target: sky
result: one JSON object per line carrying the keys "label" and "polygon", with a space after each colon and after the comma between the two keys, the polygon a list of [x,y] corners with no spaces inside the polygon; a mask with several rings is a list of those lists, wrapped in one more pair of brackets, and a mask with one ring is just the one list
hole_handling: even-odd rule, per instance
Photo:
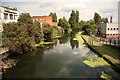
{"label": "sky", "polygon": [[101,17],[105,17],[109,19],[111,15],[113,18],[113,22],[118,22],[118,4],[119,0],[23,0],[25,1],[21,0],[1,0],[1,2],[3,6],[16,7],[20,13],[25,12],[31,13],[29,14],[32,16],[42,16],[47,15],[45,16],[49,15],[50,12],[56,12],[58,17],[58,19],[63,17],[64,16],[68,19],[69,19],[71,11],[74,10],[78,10],[79,12],[80,20],[82,20],[86,21],[92,19],[93,19],[94,15],[95,12],[99,13]]}

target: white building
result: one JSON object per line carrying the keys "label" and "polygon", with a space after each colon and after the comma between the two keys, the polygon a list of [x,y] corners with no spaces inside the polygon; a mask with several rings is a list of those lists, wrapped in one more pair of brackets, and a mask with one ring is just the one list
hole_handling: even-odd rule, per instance
{"label": "white building", "polygon": [[0,6],[0,32],[4,30],[3,29],[2,24],[5,23],[13,22],[17,22],[17,20],[19,16],[19,12],[15,9],[3,6]]}
{"label": "white building", "polygon": [[120,38],[120,35],[118,29],[119,31],[118,24],[119,23],[101,23],[99,28],[100,34],[101,37],[108,38]]}

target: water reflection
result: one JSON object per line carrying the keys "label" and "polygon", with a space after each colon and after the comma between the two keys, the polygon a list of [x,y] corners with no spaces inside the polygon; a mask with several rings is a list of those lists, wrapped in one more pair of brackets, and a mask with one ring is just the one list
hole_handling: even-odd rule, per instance
{"label": "water reflection", "polygon": [[82,44],[75,41],[73,39],[75,36],[75,34],[66,34],[58,40],[57,39],[53,41],[56,41],[56,44],[52,45],[47,45],[43,48],[38,48],[38,50],[31,52],[27,54],[22,55],[19,59],[18,63],[12,68],[10,70],[3,74],[3,78],[71,78],[69,77],[76,78],[100,78],[101,72],[102,71],[106,72],[111,75],[111,73],[113,77],[117,77],[118,75],[117,73],[112,70],[109,66],[104,66],[97,68],[92,68],[83,63],[83,62],[89,54],[94,54],[91,50]]}
{"label": "water reflection", "polygon": [[60,45],[61,44],[64,44],[68,42],[70,39],[70,45],[72,49],[78,48],[79,47],[79,43],[76,41],[72,39],[75,37],[75,33],[70,33],[72,34],[66,34],[62,36],[59,40]]}

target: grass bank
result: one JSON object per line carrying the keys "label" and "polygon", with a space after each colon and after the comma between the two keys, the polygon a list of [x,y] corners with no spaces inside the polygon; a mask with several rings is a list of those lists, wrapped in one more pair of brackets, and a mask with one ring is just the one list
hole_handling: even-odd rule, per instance
{"label": "grass bank", "polygon": [[[110,55],[109,54],[109,53],[114,55],[112,52],[107,49],[108,47],[109,49],[108,45],[106,49],[105,47],[107,46],[102,45],[98,46],[94,46],[96,45],[90,43],[89,41],[90,37],[85,35],[83,35],[81,36],[90,49],[94,51],[96,53],[101,57],[103,57],[103,59],[107,61],[107,62],[112,65],[112,68],[115,68],[113,69],[119,73],[120,73],[120,64],[118,59],[116,59]],[[113,51],[115,52],[114,49]],[[112,49],[111,47],[110,49]],[[94,41],[94,40],[93,39],[93,41]]]}

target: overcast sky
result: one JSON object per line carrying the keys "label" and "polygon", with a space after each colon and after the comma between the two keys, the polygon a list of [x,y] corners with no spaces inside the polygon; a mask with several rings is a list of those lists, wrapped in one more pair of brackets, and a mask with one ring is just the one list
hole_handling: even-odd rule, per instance
{"label": "overcast sky", "polygon": [[24,0],[24,3],[23,0],[1,0],[2,4],[2,5],[12,7],[17,7],[19,11],[19,12],[23,13],[21,12],[26,12],[30,13],[31,16],[36,15],[41,15],[39,16],[45,15],[49,15],[50,12],[56,12],[58,17],[59,18],[60,18],[64,16],[68,19],[70,16],[71,11],[73,10],[77,10],[79,11],[80,19],[80,20],[84,20],[86,21],[92,19],[93,19],[94,13],[96,12],[100,14],[102,16],[100,17],[105,17],[110,18],[108,17],[113,16],[113,22],[117,22],[118,20],[118,1],[120,0],[99,0],[101,1],[97,0],[39,0],[41,1],[37,0]]}

